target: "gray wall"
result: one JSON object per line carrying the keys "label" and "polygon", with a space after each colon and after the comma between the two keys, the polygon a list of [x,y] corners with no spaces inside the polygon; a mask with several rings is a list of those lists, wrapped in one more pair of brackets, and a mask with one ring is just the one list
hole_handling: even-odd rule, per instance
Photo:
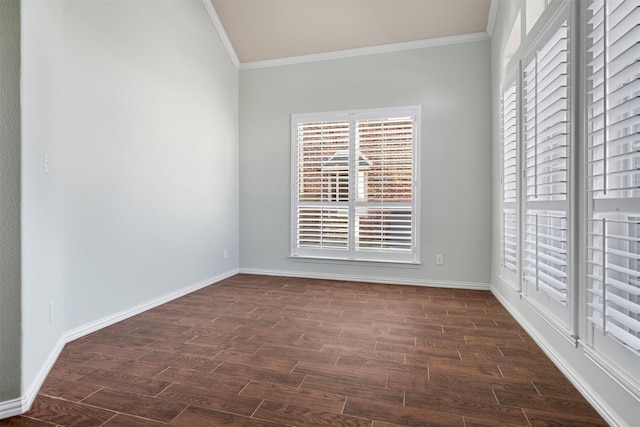
{"label": "gray wall", "polygon": [[18,0],[0,1],[0,199],[0,402],[19,398],[21,393],[21,313],[20,298],[21,294],[20,249],[20,121],[20,4]]}
{"label": "gray wall", "polygon": [[[90,1],[25,1],[22,5],[23,213],[23,388],[28,394],[62,336],[68,332],[127,309],[237,270],[239,264],[238,247],[238,76],[200,0],[183,1]],[[44,155],[50,157],[50,172],[44,173]]]}
{"label": "gray wall", "polygon": [[[240,71],[240,180],[241,270],[311,275],[337,275],[394,282],[456,284],[488,283],[490,276],[491,223],[490,146],[490,53],[488,41],[475,42],[354,58]],[[289,258],[290,239],[291,161],[290,117],[292,113],[302,113],[411,105],[422,105],[421,175],[421,265],[417,267],[391,267],[374,264],[336,263],[293,261]],[[436,266],[434,254],[444,254],[445,265]]]}
{"label": "gray wall", "polygon": [[[491,42],[492,90],[492,160],[494,166],[492,172],[493,202],[493,230],[492,271],[491,288],[501,301],[541,344],[543,348],[573,381],[576,386],[600,412],[607,415],[607,420],[614,425],[637,425],[640,413],[637,400],[590,359],[586,356],[580,346],[576,347],[523,299],[519,298],[504,281],[500,276],[500,246],[501,240],[500,223],[501,204],[500,195],[500,89],[503,79],[514,67],[542,30],[563,3],[559,1],[552,1],[534,26],[531,21],[532,0],[500,0],[495,28]],[[516,29],[519,34],[520,43],[510,47],[507,42],[519,13],[521,26]],[[514,55],[510,58],[505,58],[506,51]],[[528,18],[530,31],[526,32]]]}

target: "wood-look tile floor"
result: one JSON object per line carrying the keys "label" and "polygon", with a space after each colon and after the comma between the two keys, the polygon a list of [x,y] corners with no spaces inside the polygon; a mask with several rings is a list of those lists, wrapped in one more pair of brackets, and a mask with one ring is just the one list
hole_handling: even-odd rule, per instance
{"label": "wood-look tile floor", "polygon": [[607,426],[600,417],[489,292],[246,275],[238,275],[67,344],[40,391],[29,413],[0,422],[0,426],[186,426],[366,426],[370,427],[427,426]]}

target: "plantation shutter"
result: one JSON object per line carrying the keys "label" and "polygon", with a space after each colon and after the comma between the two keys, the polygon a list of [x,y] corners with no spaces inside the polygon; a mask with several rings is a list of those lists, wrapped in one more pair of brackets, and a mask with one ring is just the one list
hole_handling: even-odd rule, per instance
{"label": "plantation shutter", "polygon": [[417,230],[417,187],[416,152],[418,108],[406,110],[371,110],[341,114],[343,118],[338,120],[330,116],[294,116],[294,140],[292,256],[418,263]]}
{"label": "plantation shutter", "polygon": [[518,116],[518,94],[516,81],[514,77],[503,89],[501,105],[501,142],[502,148],[501,152],[502,174],[501,178],[502,188],[502,252],[501,257],[503,269],[515,274],[517,270],[518,244],[518,211],[517,207],[518,197],[518,170],[519,166],[518,157],[518,129],[519,125]]}
{"label": "plantation shutter", "polygon": [[361,157],[356,164],[356,247],[356,251],[374,252],[412,253],[413,231],[412,205],[414,184],[413,175],[413,121],[411,117],[400,118],[361,120],[356,121],[356,151]]}
{"label": "plantation shutter", "polygon": [[526,60],[523,73],[524,135],[525,207],[523,241],[523,281],[532,292],[541,291],[563,305],[567,305],[568,223],[568,181],[570,140],[569,129],[569,32],[568,19],[559,19],[539,46]]}
{"label": "plantation shutter", "polygon": [[588,233],[587,268],[587,317],[592,328],[589,332],[589,343],[600,350],[610,348],[602,338],[608,336],[640,356],[640,61],[640,3],[633,1],[590,1],[587,10],[587,61],[588,144],[587,189],[591,208],[587,221]]}
{"label": "plantation shutter", "polygon": [[[350,134],[349,121],[338,121],[316,122],[313,121],[299,124],[297,131],[298,145],[296,173],[297,177],[297,209],[295,213],[297,226],[297,246],[301,248],[311,248],[345,252],[348,248],[349,223],[348,218],[348,203],[341,195],[348,190],[348,157]],[[336,163],[335,167],[327,166]]]}

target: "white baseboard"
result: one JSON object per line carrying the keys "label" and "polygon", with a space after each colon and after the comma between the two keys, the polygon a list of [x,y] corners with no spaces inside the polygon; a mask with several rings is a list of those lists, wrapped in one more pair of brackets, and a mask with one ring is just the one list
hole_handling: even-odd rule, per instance
{"label": "white baseboard", "polygon": [[[539,334],[537,328],[530,322],[514,307],[508,301],[502,294],[492,287],[491,291],[498,300],[532,338],[550,359],[603,418],[609,425],[622,427],[628,424],[619,418],[613,410],[597,392],[593,387],[589,385],[579,373],[560,355],[543,335]],[[554,325],[548,322],[544,317],[540,316],[544,321],[548,323],[557,330]],[[558,332],[561,337],[563,335]]]}
{"label": "white baseboard", "polygon": [[350,281],[402,285],[464,289],[475,290],[489,290],[491,286],[487,283],[461,282],[448,281],[428,280],[408,279],[393,277],[350,275],[331,273],[301,272],[295,271],[272,270],[262,269],[241,268],[238,273],[245,274],[250,274],[276,276],[295,277],[330,280]]}
{"label": "white baseboard", "polygon": [[51,369],[54,365],[65,344],[86,335],[123,320],[208,286],[232,276],[238,274],[239,270],[235,269],[222,274],[202,281],[182,289],[129,308],[66,332],[61,338],[53,349],[34,380],[28,388],[26,393],[20,398],[0,403],[0,419],[18,415],[26,412],[31,408],[39,390]]}
{"label": "white baseboard", "polygon": [[19,398],[6,401],[0,402],[0,420],[6,418],[14,416],[19,415],[23,412],[22,409],[23,407],[21,398]]}
{"label": "white baseboard", "polygon": [[188,294],[237,274],[239,270],[234,268],[234,270],[224,273],[215,277],[209,278],[197,283],[182,289],[127,309],[102,318],[90,323],[81,326],[66,332],[65,337],[65,342],[69,342],[121,321],[168,302]]}
{"label": "white baseboard", "polygon": [[23,395],[21,400],[22,402],[22,412],[24,413],[30,409],[36,397],[38,392],[55,363],[66,343],[64,335],[56,344],[49,356],[41,368],[36,377]]}

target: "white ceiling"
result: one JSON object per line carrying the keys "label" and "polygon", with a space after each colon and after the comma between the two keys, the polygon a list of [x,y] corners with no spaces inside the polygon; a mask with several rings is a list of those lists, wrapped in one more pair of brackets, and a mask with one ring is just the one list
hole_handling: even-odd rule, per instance
{"label": "white ceiling", "polygon": [[486,31],[491,0],[211,0],[217,14],[241,63],[269,60],[359,48],[477,33]]}

